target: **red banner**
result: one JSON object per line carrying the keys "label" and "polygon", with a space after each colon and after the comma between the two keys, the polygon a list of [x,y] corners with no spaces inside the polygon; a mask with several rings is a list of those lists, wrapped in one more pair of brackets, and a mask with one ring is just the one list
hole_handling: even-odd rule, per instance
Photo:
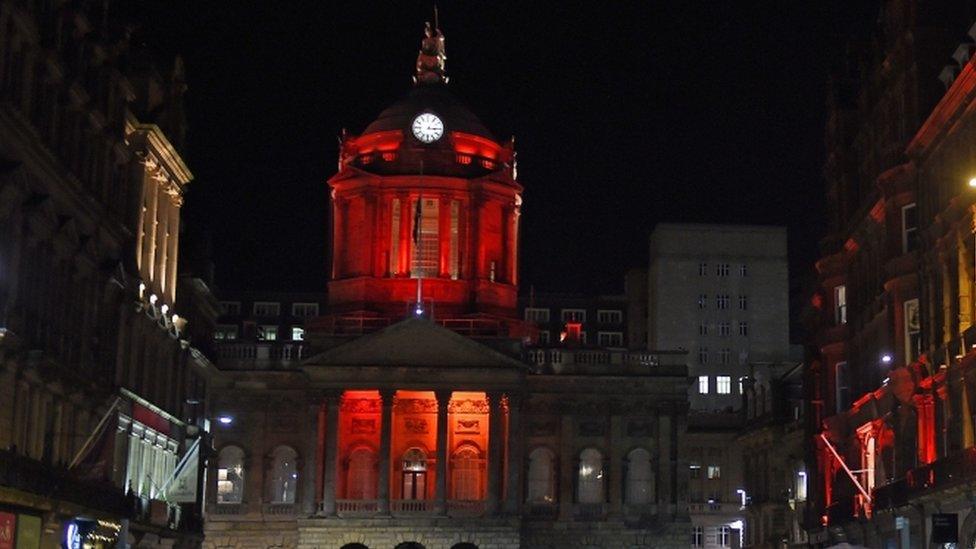
{"label": "red banner", "polygon": [[134,420],[138,421],[155,430],[168,436],[171,432],[169,421],[155,412],[133,401],[132,408],[132,415]]}
{"label": "red banner", "polygon": [[0,512],[0,549],[14,549],[16,519],[16,515],[4,512]]}

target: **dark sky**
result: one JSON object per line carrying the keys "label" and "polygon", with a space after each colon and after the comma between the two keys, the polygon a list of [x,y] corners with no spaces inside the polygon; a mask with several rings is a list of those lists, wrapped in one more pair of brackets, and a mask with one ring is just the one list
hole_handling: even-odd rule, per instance
{"label": "dark sky", "polygon": [[[847,31],[870,20],[871,10],[838,0],[810,2],[680,2],[585,3],[525,2],[440,2],[440,18],[446,41],[451,89],[501,138],[516,135],[520,181],[525,187],[521,246],[522,286],[553,291],[612,291],[621,288],[624,270],[647,263],[647,235],[658,221],[758,223],[788,225],[794,276],[808,273],[824,228],[824,195],[821,175],[825,76]],[[337,135],[343,126],[358,134],[381,110],[408,90],[424,21],[430,18],[432,2],[208,2],[178,0],[148,4],[137,12],[145,24],[139,37],[165,55],[182,54],[188,71],[188,163],[196,176],[184,206],[191,239],[208,231],[213,237],[218,289],[322,289],[326,281],[327,178],[336,171]]]}

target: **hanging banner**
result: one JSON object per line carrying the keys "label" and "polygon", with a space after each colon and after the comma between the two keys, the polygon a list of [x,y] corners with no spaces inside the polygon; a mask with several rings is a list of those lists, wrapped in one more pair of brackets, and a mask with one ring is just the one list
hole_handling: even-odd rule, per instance
{"label": "hanging banner", "polygon": [[19,514],[17,524],[16,545],[17,549],[39,549],[40,545],[41,531],[41,518],[37,516],[31,515]]}
{"label": "hanging banner", "polygon": [[17,518],[15,514],[4,512],[0,512],[0,549],[14,549],[15,534],[16,528]]}
{"label": "hanging banner", "polygon": [[161,491],[165,500],[171,503],[193,503],[197,501],[197,490],[199,474],[199,455],[200,439],[198,438],[193,443],[175,469],[173,475],[164,485]]}

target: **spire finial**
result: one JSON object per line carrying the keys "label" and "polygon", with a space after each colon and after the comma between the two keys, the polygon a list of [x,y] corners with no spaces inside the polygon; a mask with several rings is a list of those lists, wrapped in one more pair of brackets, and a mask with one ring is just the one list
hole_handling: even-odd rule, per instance
{"label": "spire finial", "polygon": [[443,83],[448,83],[445,67],[446,58],[445,49],[445,38],[439,27],[439,19],[436,4],[434,10],[434,26],[432,27],[430,22],[425,22],[424,38],[422,40],[416,63],[416,73],[414,77],[415,84],[424,85]]}

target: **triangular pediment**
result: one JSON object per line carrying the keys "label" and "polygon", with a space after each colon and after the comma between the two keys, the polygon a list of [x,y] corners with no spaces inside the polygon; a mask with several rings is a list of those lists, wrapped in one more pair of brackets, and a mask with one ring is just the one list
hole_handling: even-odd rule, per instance
{"label": "triangular pediment", "polygon": [[328,350],[306,360],[304,366],[382,366],[401,367],[405,366],[428,367],[487,368],[525,369],[527,365],[515,359],[426,319],[407,319],[371,334],[366,335]]}

